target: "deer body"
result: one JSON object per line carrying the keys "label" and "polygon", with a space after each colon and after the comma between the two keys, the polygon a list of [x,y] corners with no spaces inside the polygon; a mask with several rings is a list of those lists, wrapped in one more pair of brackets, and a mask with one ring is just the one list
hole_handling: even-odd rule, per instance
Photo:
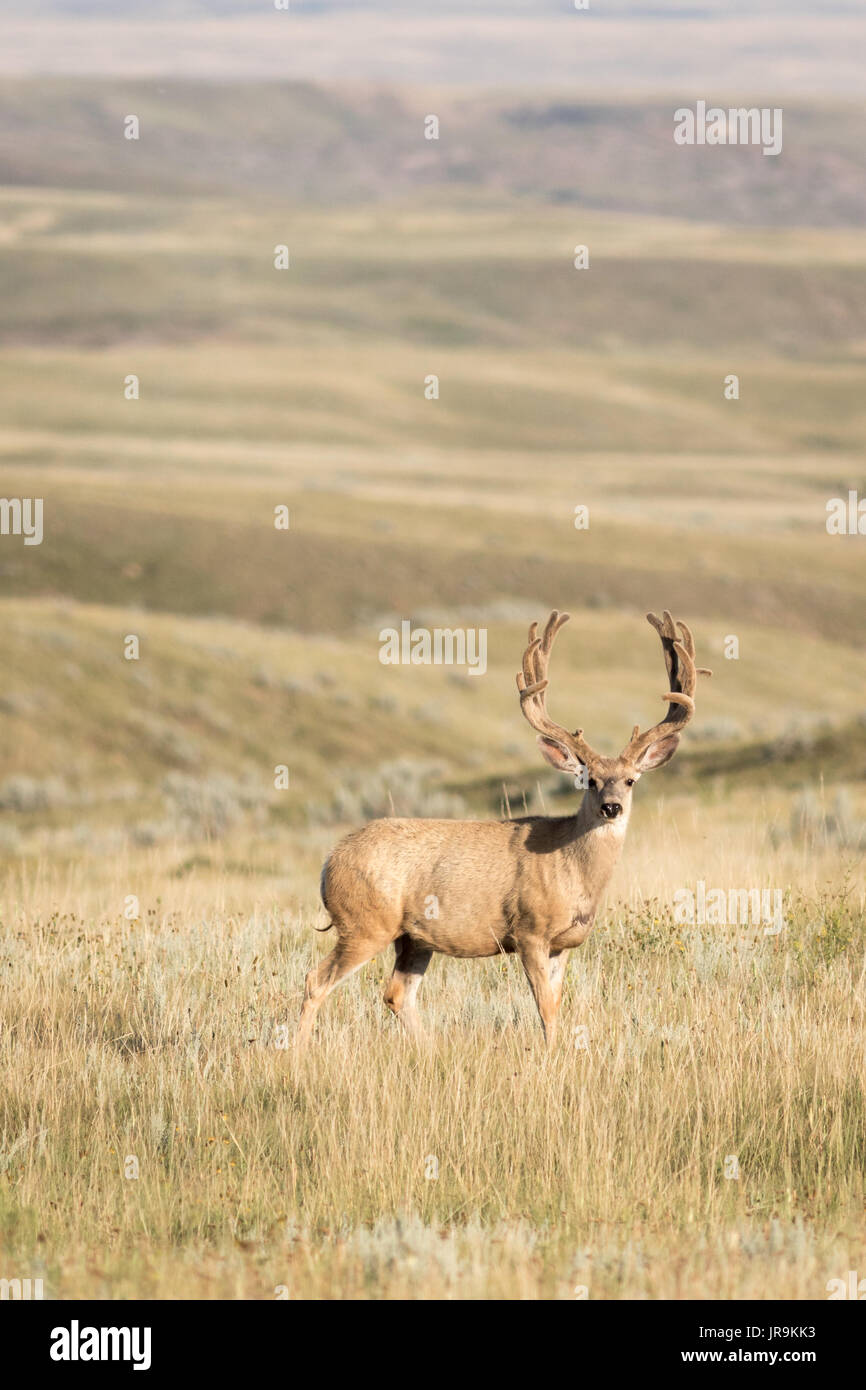
{"label": "deer body", "polygon": [[[568,950],[581,944],[591,930],[597,907],[619,858],[630,814],[632,788],[644,770],[661,765],[676,751],[680,727],[690,716],[695,675],[691,635],[682,623],[685,645],[680,644],[670,615],[654,620],[661,633],[671,678],[671,715],[647,735],[635,733],[619,759],[599,756],[583,741],[581,731],[571,735],[547,719],[543,698],[547,660],[554,636],[568,616],[553,613],[541,640],[534,624],[518,683],[523,711],[538,731],[543,755],[562,772],[582,773],[587,789],[576,815],[483,822],[393,818],[374,821],[341,840],[322,869],[321,896],[339,938],[333,951],[307,977],[298,1041],[308,1040],[318,1009],[333,986],[392,943],[397,956],[384,1001],[411,1031],[418,1029],[414,996],[433,953],[466,958],[518,953],[532,990],[549,1046],[554,1038]],[[681,665],[687,682],[679,683]]]}
{"label": "deer body", "polygon": [[358,887],[363,884],[365,901],[393,940],[403,933],[434,951],[457,957],[474,958],[515,951],[522,932],[536,934],[558,948],[580,944],[589,930],[600,897],[619,856],[625,826],[620,822],[587,826],[579,815],[557,818],[532,817],[498,822],[466,822],[442,820],[378,820],[343,840],[331,854],[323,874],[322,897],[331,916],[347,922],[357,913]]}

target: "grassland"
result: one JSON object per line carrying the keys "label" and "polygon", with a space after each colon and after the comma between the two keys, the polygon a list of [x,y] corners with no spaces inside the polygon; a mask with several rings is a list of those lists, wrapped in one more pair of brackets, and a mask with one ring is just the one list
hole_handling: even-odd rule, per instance
{"label": "grassland", "polygon": [[[235,883],[229,873],[194,871],[165,894],[165,859],[118,860],[94,879],[92,869],[20,883],[20,909],[6,917],[2,985],[6,1158],[0,1184],[4,1269],[30,1271],[59,1297],[274,1298],[281,1287],[292,1297],[574,1297],[579,1285],[593,1298],[822,1298],[827,1282],[863,1262],[862,917],[837,901],[794,904],[786,938],[675,927],[659,905],[611,912],[573,965],[565,1002],[566,1038],[555,1057],[542,1056],[525,984],[511,962],[437,962],[423,988],[430,1043],[408,1047],[378,1000],[386,965],[377,961],[333,997],[315,1050],[300,1063],[282,1045],[311,955],[315,914],[302,858],[297,879]],[[141,893],[141,921],[91,909],[95,897],[118,902],[133,888]],[[677,844],[690,812],[684,802],[667,819],[667,838]],[[727,1156],[739,1157],[739,1179],[723,1176]],[[646,817],[633,865],[648,851]],[[575,1047],[580,1026],[588,1029],[589,1049]]]}
{"label": "grassland", "polygon": [[[100,162],[97,132],[121,97],[110,85],[22,84],[8,92],[25,142],[0,154],[7,186],[0,193],[0,461],[3,495],[44,498],[44,543],[0,537],[0,1062],[0,1276],[41,1276],[59,1297],[375,1297],[575,1297],[813,1298],[864,1261],[864,844],[866,840],[866,629],[860,538],[827,536],[824,504],[854,487],[864,494],[866,263],[850,182],[859,154],[853,129],[805,112],[802,129],[837,132],[824,211],[808,206],[796,158],[771,189],[740,175],[727,221],[720,197],[695,220],[695,188],[670,217],[646,205],[647,171],[619,183],[620,208],[555,200],[556,158],[547,148],[534,186],[518,187],[541,137],[525,113],[505,170],[482,187],[397,180],[392,199],[367,175],[347,197],[339,159],[308,167],[315,198],[295,204],[274,193],[271,162],[185,166],[212,110],[240,120],[250,89],[165,92],[161,160]],[[309,964],[327,946],[316,888],[321,860],[342,830],[376,813],[493,815],[570,807],[572,791],[541,765],[517,707],[513,678],[527,623],[556,604],[574,614],[557,651],[552,707],[611,751],[659,713],[663,666],[643,612],[667,605],[690,620],[712,677],[677,761],[640,785],[628,846],[594,934],[571,963],[558,1053],[543,1056],[527,990],[512,961],[434,963],[421,991],[429,1041],[408,1047],[378,999],[390,961],[373,961],[328,1001],[315,1048],[302,1060],[285,1047]],[[490,635],[487,673],[380,665],[378,632],[405,617],[430,626],[484,625]],[[699,879],[714,887],[778,888],[786,895],[786,931],[677,925],[672,896]],[[38,130],[37,87],[51,123],[77,109],[81,120],[25,184],[20,177]],[[367,93],[352,97],[377,132],[407,98]],[[306,110],[325,149],[335,96],[324,90]],[[472,118],[492,132],[524,101],[508,98]],[[290,245],[291,270],[273,270],[274,245]],[[588,272],[571,265],[578,243],[591,247]],[[740,376],[740,400],[722,395],[729,372]],[[123,398],[128,374],[140,377],[140,400]],[[273,528],[278,504],[290,507],[290,530]],[[140,637],[140,659],[123,659],[128,634]],[[439,375],[440,399],[424,399],[427,374]],[[575,506],[589,506],[589,530],[574,529]],[[289,767],[289,790],[274,789],[275,766]]]}

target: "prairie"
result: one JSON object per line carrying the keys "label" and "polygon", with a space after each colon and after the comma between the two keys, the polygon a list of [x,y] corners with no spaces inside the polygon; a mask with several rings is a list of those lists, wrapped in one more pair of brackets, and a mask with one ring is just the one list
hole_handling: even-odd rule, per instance
{"label": "prairie", "polygon": [[[44,543],[0,537],[0,1276],[41,1278],[57,1298],[825,1298],[827,1282],[864,1267],[866,666],[861,537],[827,535],[826,501],[866,487],[863,468],[866,278],[857,177],[861,118],[843,108],[802,107],[800,148],[768,186],[749,164],[678,176],[665,203],[659,112],[636,102],[577,115],[563,97],[464,93],[460,117],[482,173],[451,148],[438,173],[416,166],[402,122],[428,108],[422,93],[272,86],[272,108],[255,107],[257,83],[130,85],[40,78],[8,84],[2,100],[20,138],[0,149],[0,460],[3,496],[44,498]],[[700,661],[715,669],[675,762],[641,782],[625,851],[594,932],[570,963],[558,1051],[545,1057],[528,989],[514,960],[434,961],[419,995],[428,1040],[409,1045],[380,1001],[390,960],[377,958],[330,997],[306,1057],[288,1047],[309,964],[329,946],[316,889],[323,856],[344,831],[377,814],[501,816],[571,807],[574,791],[543,766],[519,711],[514,678],[528,623],[556,606],[573,614],[557,648],[550,709],[612,753],[660,714],[665,675],[645,611],[668,606],[694,628]],[[402,622],[487,628],[488,671],[382,665],[379,632]],[[785,927],[689,925],[676,919],[676,893],[697,885],[783,893]],[[112,121],[141,95],[160,137],[105,155]],[[558,196],[585,123],[596,131],[578,198]],[[276,179],[282,131],[304,115],[295,137],[297,198]],[[346,159],[348,127],[367,133],[369,161]],[[274,270],[274,246],[286,243],[292,265]],[[575,245],[590,247],[590,269],[574,269]],[[616,150],[620,179],[601,178]]]}
{"label": "prairie", "polygon": [[[736,830],[709,854],[687,800],[642,815],[625,889],[637,902],[610,910],[572,964],[564,1006],[565,1039],[554,1057],[543,1057],[528,990],[512,962],[434,962],[422,992],[429,1041],[408,1045],[380,1003],[387,963],[378,959],[331,996],[315,1047],[300,1062],[285,1045],[306,968],[315,950],[314,845],[270,846],[269,865],[236,844],[237,864],[212,847],[186,869],[161,850],[94,864],[36,865],[6,880],[3,949],[4,1170],[1,1182],[4,1268],[31,1270],[58,1297],[263,1298],[822,1298],[828,1281],[863,1265],[863,903],[834,893],[792,903],[784,936],[673,925],[669,911],[640,892],[659,890],[658,854],[716,877],[778,875],[780,862],[764,850],[743,865]],[[141,917],[128,922],[117,908],[133,889],[140,895]]]}

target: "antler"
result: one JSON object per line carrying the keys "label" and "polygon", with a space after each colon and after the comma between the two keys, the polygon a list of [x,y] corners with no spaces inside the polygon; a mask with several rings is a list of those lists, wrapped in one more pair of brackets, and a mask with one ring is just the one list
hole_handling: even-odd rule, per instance
{"label": "antler", "polygon": [[545,692],[549,683],[547,676],[550,653],[557,633],[571,615],[552,610],[541,638],[537,637],[538,625],[536,621],[530,625],[528,645],[523,655],[522,668],[516,678],[522,712],[533,728],[542,735],[553,739],[565,745],[584,763],[598,756],[583,738],[581,728],[571,733],[551,720],[546,711]]}
{"label": "antler", "polygon": [[669,611],[664,610],[662,620],[650,612],[646,618],[656,630],[661,638],[669,680],[669,691],[661,697],[669,702],[665,719],[641,735],[639,726],[635,726],[631,738],[622,755],[636,762],[650,745],[667,736],[679,734],[692,717],[695,708],[694,693],[698,675],[712,675],[708,668],[697,668],[695,664],[695,645],[691,631],[683,621],[675,622]]}

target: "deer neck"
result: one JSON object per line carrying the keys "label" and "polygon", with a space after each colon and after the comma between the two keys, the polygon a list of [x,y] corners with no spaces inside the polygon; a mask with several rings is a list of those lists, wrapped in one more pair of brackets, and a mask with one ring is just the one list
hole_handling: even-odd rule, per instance
{"label": "deer neck", "polygon": [[562,848],[563,861],[574,884],[576,893],[593,911],[612,875],[622,851],[629,819],[628,810],[613,822],[599,821],[584,800],[578,812],[571,820],[570,833]]}

